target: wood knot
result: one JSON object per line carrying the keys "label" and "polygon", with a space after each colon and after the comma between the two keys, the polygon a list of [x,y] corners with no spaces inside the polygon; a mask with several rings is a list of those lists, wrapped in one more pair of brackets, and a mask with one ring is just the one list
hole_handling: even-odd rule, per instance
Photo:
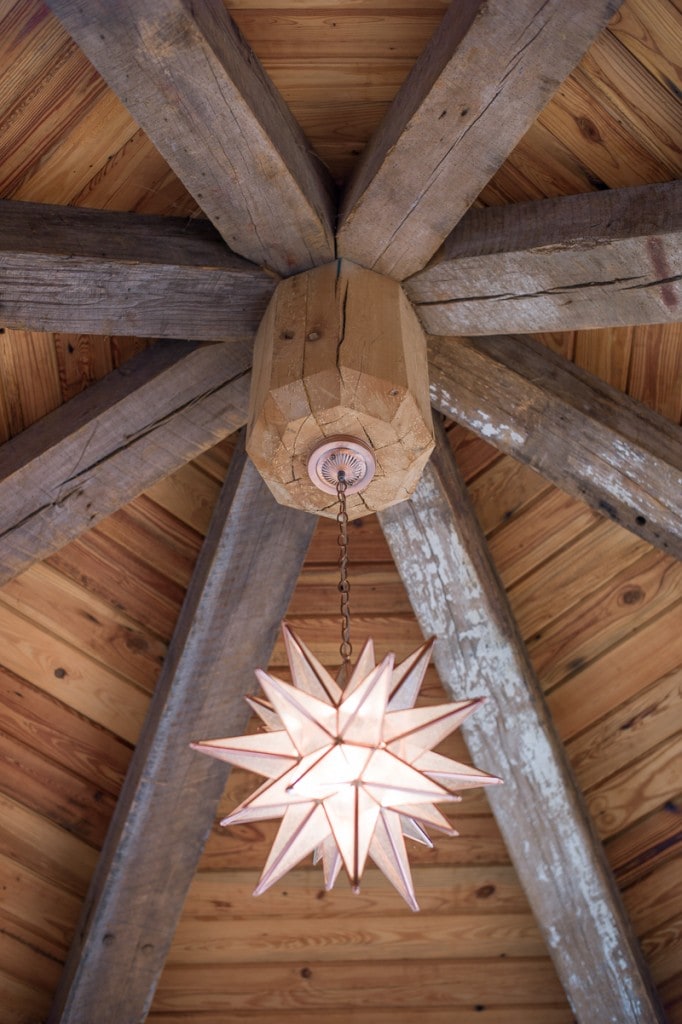
{"label": "wood knot", "polygon": [[597,127],[588,117],[576,117],[576,123],[582,135],[591,142],[598,143],[602,142],[601,136]]}

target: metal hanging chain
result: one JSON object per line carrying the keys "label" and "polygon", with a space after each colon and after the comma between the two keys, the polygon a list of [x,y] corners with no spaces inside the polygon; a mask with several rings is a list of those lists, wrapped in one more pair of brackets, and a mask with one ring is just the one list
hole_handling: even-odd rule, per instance
{"label": "metal hanging chain", "polygon": [[350,639],[350,620],[349,601],[350,585],[347,577],[348,561],[348,518],[346,506],[346,496],[347,482],[344,470],[339,470],[337,477],[336,491],[339,502],[339,511],[336,517],[339,527],[339,534],[337,541],[340,550],[339,561],[340,580],[338,587],[341,597],[340,601],[341,619],[341,636],[340,652],[345,669],[349,667],[352,650]]}

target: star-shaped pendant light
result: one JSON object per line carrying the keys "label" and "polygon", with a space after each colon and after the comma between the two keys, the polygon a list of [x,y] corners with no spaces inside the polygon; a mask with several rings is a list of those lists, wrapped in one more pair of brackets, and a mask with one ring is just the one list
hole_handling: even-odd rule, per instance
{"label": "star-shaped pendant light", "polygon": [[413,909],[417,910],[404,837],[432,846],[426,827],[452,835],[458,834],[435,804],[460,800],[456,790],[498,783],[502,780],[434,752],[432,748],[457,728],[482,702],[481,698],[434,706],[414,707],[430,656],[432,641],[426,643],[395,668],[391,653],[377,667],[371,639],[365,644],[344,690],[285,623],[283,629],[293,686],[259,669],[256,673],[266,698],[246,698],[265,726],[265,733],[193,743],[193,749],[263,775],[267,780],[220,824],[227,825],[278,818],[282,821],[254,895],[260,895],[311,852],[322,861],[326,888],[331,889],[343,865],[356,892],[368,855]]}

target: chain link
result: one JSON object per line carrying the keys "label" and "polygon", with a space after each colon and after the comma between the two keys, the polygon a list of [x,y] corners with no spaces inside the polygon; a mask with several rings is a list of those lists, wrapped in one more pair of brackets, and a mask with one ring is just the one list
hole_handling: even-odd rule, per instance
{"label": "chain link", "polygon": [[347,483],[344,470],[339,470],[337,480],[337,495],[339,502],[339,511],[336,517],[339,528],[339,534],[337,541],[339,548],[339,563],[340,580],[338,587],[341,597],[340,601],[341,619],[341,637],[340,652],[345,668],[349,666],[352,650],[350,639],[350,619],[349,602],[350,586],[347,575],[348,565],[348,518],[346,506],[346,495]]}

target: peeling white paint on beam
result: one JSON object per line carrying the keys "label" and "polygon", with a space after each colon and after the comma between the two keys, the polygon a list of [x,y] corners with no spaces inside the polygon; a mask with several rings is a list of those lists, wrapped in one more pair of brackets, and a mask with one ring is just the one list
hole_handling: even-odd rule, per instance
{"label": "peeling white paint on beam", "polygon": [[651,1022],[661,1020],[647,981],[600,844],[593,833],[536,680],[461,481],[454,475],[445,482],[434,465],[429,463],[414,498],[381,514],[380,520],[424,634],[438,635],[433,656],[442,682],[455,699],[471,696],[489,696],[488,704],[462,727],[473,759],[477,766],[501,776],[506,784],[488,795],[518,873],[545,936],[575,1014],[580,1021]]}

